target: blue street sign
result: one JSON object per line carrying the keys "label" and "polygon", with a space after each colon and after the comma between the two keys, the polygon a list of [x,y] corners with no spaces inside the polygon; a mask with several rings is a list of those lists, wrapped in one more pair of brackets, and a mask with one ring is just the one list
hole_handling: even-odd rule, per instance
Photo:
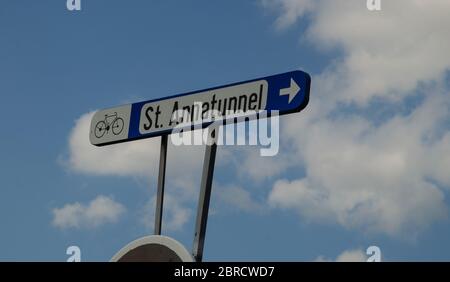
{"label": "blue street sign", "polygon": [[193,128],[193,124],[205,127],[213,121],[222,120],[233,120],[241,121],[235,117],[252,118],[258,118],[260,113],[266,110],[269,115],[275,110],[281,115],[298,112],[305,108],[308,103],[311,79],[309,75],[302,71],[294,71],[281,74],[245,81],[187,93],[125,105],[98,111],[93,116],[90,129],[90,141],[93,145],[100,146],[169,134],[176,128],[183,127],[184,130]]}

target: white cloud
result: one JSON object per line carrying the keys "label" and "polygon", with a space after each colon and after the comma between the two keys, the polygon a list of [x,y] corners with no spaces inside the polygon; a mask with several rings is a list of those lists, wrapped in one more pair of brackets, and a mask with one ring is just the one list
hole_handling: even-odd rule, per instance
{"label": "white cloud", "polygon": [[[183,202],[178,199],[170,194],[165,193],[164,197],[163,210],[163,214],[162,229],[172,231],[178,231],[182,229],[192,216],[192,210],[184,205]],[[156,205],[156,197],[154,197],[148,201],[146,205],[141,212],[142,216],[140,217],[143,225],[149,230],[153,233],[154,225],[154,221]]]}
{"label": "white cloud", "polygon": [[281,0],[277,1],[269,0],[262,0],[263,5],[267,8],[274,8],[282,11],[282,16],[278,17],[276,21],[276,26],[281,29],[285,28],[295,23],[299,17],[303,16],[306,13],[310,11],[314,8],[314,0]]}
{"label": "white cloud", "polygon": [[214,189],[216,192],[219,199],[234,210],[250,212],[257,213],[261,212],[264,209],[262,205],[254,199],[250,192],[240,187],[232,185],[221,186],[219,185],[215,185]]}
{"label": "white cloud", "polygon": [[[328,98],[365,105],[375,96],[393,100],[399,100],[415,88],[419,82],[439,79],[450,65],[450,58],[447,54],[450,47],[450,18],[446,15],[450,7],[450,2],[445,0],[417,0],[413,1],[409,0],[383,1],[382,11],[374,12],[367,10],[365,0],[337,0],[333,1],[323,0],[310,1],[300,0],[276,0],[271,2],[281,6],[283,12],[279,17],[276,23],[283,22],[282,27],[291,24],[309,12],[312,20],[307,30],[307,37],[312,43],[321,48],[339,48],[343,50],[344,54],[343,58],[331,67],[333,72],[327,74],[327,80],[334,80],[341,83],[334,84],[334,97],[328,96]],[[267,1],[263,1],[264,6],[268,6]]]}
{"label": "white cloud", "polygon": [[120,217],[126,210],[123,205],[106,196],[100,195],[86,205],[76,202],[71,204],[67,204],[63,207],[53,209],[53,219],[52,224],[56,227],[63,229],[68,228],[92,228],[100,226],[104,224],[117,222]]}
{"label": "white cloud", "polygon": [[100,147],[93,146],[89,141],[90,122],[94,113],[90,112],[83,115],[76,121],[69,138],[69,157],[66,162],[70,169],[82,173],[100,175],[142,176],[155,175],[158,167],[160,138],[155,138],[135,141],[133,142]]}
{"label": "white cloud", "polygon": [[[90,124],[94,111],[83,115],[75,121],[75,125],[70,134],[69,141],[69,156],[62,162],[71,170],[80,173],[94,175],[106,175],[133,176],[149,178],[156,181],[159,166],[160,142],[160,138],[152,138],[139,140],[118,144],[99,147],[90,144],[89,137]],[[166,173],[171,176],[169,180],[179,184],[175,185],[191,192],[192,186],[192,175],[196,174],[201,175],[201,164],[203,160],[204,146],[173,146],[170,142],[169,138]]]}
{"label": "white cloud", "polygon": [[[444,192],[433,181],[440,183],[448,187],[450,183],[448,175],[445,170],[450,161],[449,146],[449,132],[442,128],[442,124],[450,119],[450,94],[434,94],[429,97],[409,115],[398,115],[377,127],[369,120],[353,115],[346,118],[329,119],[325,118],[299,126],[298,122],[287,121],[290,128],[285,135],[297,146],[297,153],[306,165],[306,177],[292,181],[280,180],[276,182],[268,200],[273,207],[290,208],[298,211],[305,219],[325,221],[331,220],[348,227],[396,235],[416,235],[431,223],[447,216],[447,208],[444,201]],[[309,132],[300,137],[290,134],[292,127],[301,132]]]}
{"label": "white cloud", "polygon": [[340,262],[365,262],[367,261],[367,257],[365,253],[361,250],[359,249],[356,249],[352,250],[348,250],[344,251],[334,260],[328,259],[322,256],[320,256],[314,261],[319,262],[333,262],[331,261]]}
{"label": "white cloud", "polygon": [[[280,149],[297,148],[289,152],[297,156],[298,161],[290,162],[291,167],[305,166],[307,176],[292,180],[280,179],[274,184],[268,200],[272,207],[296,210],[306,220],[323,222],[327,221],[336,222],[346,227],[398,236],[413,237],[432,223],[446,217],[448,212],[444,199],[445,190],[437,183],[449,188],[450,178],[446,170],[450,163],[450,132],[447,125],[450,120],[450,93],[441,83],[445,72],[450,66],[450,58],[447,54],[450,46],[450,18],[443,15],[450,9],[450,1],[383,1],[382,11],[374,13],[367,10],[364,1],[315,1],[315,7],[306,9],[311,14],[307,38],[313,44],[324,50],[340,48],[343,54],[320,74],[313,77],[310,104],[300,115],[284,118],[281,136],[290,144]],[[376,96],[381,102],[381,107],[387,108],[402,105],[411,109],[410,113],[397,112],[381,121],[366,114],[370,111],[383,111],[370,104]],[[405,97],[421,94],[424,102],[414,106],[406,106]],[[345,104],[351,104],[357,111],[346,109]],[[298,5],[304,5],[303,1],[296,1]]]}
{"label": "white cloud", "polygon": [[222,165],[229,165],[234,167],[236,175],[243,180],[249,180],[259,184],[262,182],[266,181],[274,176],[278,175],[286,169],[296,156],[289,154],[289,152],[283,151],[274,156],[268,157],[266,156],[262,157],[260,153],[259,147],[251,146],[244,147],[240,146],[231,146],[227,147],[220,147],[220,160]]}

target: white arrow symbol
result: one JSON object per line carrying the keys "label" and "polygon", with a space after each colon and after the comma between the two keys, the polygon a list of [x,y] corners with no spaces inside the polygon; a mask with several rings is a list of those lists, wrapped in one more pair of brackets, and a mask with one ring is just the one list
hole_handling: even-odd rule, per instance
{"label": "white arrow symbol", "polygon": [[291,87],[287,88],[280,89],[280,96],[285,95],[289,95],[289,98],[288,103],[292,103],[291,102],[299,92],[301,88],[300,88],[294,80],[295,79],[291,78],[290,85],[290,86]]}

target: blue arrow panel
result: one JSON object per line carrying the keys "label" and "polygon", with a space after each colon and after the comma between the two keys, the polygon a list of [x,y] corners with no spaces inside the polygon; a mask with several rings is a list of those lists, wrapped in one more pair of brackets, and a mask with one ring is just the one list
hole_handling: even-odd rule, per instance
{"label": "blue arrow panel", "polygon": [[[305,108],[309,101],[309,96],[311,80],[310,76],[306,73],[302,71],[294,71],[290,72],[281,74],[267,77],[263,79],[268,81],[269,88],[268,91],[268,99],[266,109],[269,111],[276,110],[280,111],[280,115],[286,114],[294,112],[299,112]],[[289,104],[289,97],[284,95],[282,97],[280,94],[280,89],[290,88],[291,78],[297,83],[300,88],[299,92]]]}

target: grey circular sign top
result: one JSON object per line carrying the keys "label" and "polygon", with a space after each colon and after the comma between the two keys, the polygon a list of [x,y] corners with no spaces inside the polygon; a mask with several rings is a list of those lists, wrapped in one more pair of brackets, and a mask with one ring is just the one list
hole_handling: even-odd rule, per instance
{"label": "grey circular sign top", "polygon": [[193,258],[183,245],[174,239],[165,236],[157,235],[152,235],[140,238],[128,244],[115,254],[110,261],[113,262],[193,262]]}

